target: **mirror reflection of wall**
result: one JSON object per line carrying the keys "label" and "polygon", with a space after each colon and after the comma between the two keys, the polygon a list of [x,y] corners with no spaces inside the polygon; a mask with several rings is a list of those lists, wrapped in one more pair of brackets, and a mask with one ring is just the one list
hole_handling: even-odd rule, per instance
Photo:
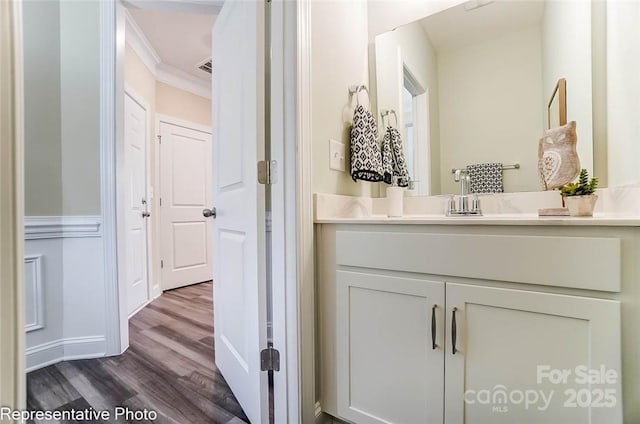
{"label": "mirror reflection of wall", "polygon": [[376,53],[376,74],[383,76],[377,86],[377,100],[379,108],[398,111],[398,126],[405,144],[405,154],[414,156],[408,159],[409,173],[414,183],[414,191],[420,195],[436,194],[440,192],[439,135],[439,122],[437,64],[434,50],[427,47],[431,44],[419,24],[410,24],[376,37],[375,43]]}
{"label": "mirror reflection of wall", "polygon": [[412,181],[417,181],[416,174],[416,167],[414,149],[415,144],[420,141],[415,139],[414,128],[414,120],[415,120],[413,104],[414,94],[410,91],[410,87],[405,83],[402,90],[403,102],[403,115],[404,127],[403,125],[405,147],[404,152],[406,157],[406,161],[411,182]]}
{"label": "mirror reflection of wall", "polygon": [[[504,187],[507,192],[540,190],[537,172],[537,144],[547,123],[548,101],[559,78],[567,78],[568,120],[577,120],[579,153],[582,165],[592,172],[593,155],[592,132],[592,23],[590,2],[525,1],[498,0],[476,8],[467,2],[377,36],[375,40],[375,67],[378,108],[398,110],[400,129],[405,143],[411,178],[416,180],[417,194],[457,193],[460,189],[451,176],[451,169],[477,163],[500,162],[506,165],[521,163],[520,170],[504,170]],[[417,113],[416,103],[421,105],[423,116]]]}
{"label": "mirror reflection of wall", "polygon": [[401,121],[403,125],[401,130],[404,135],[404,149],[410,177],[410,188],[421,194],[430,194],[430,188],[429,184],[430,176],[429,125],[428,98],[428,92],[413,75],[407,66],[403,66],[402,113]]}

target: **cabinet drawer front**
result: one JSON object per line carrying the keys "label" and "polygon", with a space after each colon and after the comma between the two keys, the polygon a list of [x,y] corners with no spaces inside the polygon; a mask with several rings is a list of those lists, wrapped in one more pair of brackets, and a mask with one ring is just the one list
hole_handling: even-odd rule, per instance
{"label": "cabinet drawer front", "polygon": [[[560,424],[573,423],[622,424],[622,402],[620,365],[621,351],[620,328],[620,303],[616,301],[514,290],[446,283],[447,312],[447,335],[452,334],[452,313],[456,307],[456,353],[453,354],[452,337],[447,337],[446,356],[446,379],[445,412],[447,424],[512,423],[531,423]],[[584,372],[604,371],[608,377],[603,384],[593,384],[583,381]]]}
{"label": "cabinet drawer front", "polygon": [[379,232],[337,231],[336,236],[336,263],[341,265],[483,279],[616,292],[620,291],[621,277],[621,242],[619,238],[590,237],[471,235]]}
{"label": "cabinet drawer front", "polygon": [[[336,322],[337,390],[338,414],[343,418],[360,424],[405,423],[443,423],[444,369],[444,283],[353,272],[337,271],[337,318]],[[437,328],[432,334],[432,317]]]}

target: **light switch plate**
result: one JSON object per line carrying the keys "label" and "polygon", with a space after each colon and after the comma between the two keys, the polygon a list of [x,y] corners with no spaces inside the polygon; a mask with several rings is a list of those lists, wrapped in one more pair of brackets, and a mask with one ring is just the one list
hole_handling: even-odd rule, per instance
{"label": "light switch plate", "polygon": [[346,169],[345,159],[346,153],[346,147],[344,143],[331,139],[329,140],[330,146],[330,169],[344,172]]}

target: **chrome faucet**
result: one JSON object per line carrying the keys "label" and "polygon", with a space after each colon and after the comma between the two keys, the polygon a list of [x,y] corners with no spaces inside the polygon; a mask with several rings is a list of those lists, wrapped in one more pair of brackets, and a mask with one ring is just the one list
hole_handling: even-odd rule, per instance
{"label": "chrome faucet", "polygon": [[470,177],[466,169],[454,169],[454,179],[456,182],[460,182],[461,188],[461,193],[458,198],[458,204],[456,207],[456,202],[454,196],[451,196],[448,201],[447,208],[447,216],[468,215],[482,215],[480,205],[480,201],[476,193],[474,194],[471,201],[471,208],[469,205]]}

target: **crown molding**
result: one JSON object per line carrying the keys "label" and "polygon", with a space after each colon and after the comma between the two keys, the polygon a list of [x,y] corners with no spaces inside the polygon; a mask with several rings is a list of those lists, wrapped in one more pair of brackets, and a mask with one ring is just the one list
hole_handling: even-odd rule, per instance
{"label": "crown molding", "polygon": [[211,82],[200,79],[180,69],[174,67],[165,63],[161,63],[157,66],[156,75],[156,80],[175,87],[192,93],[199,96],[211,99]]}
{"label": "crown molding", "polygon": [[134,51],[149,70],[154,76],[156,80],[199,96],[211,99],[211,82],[196,77],[180,69],[162,62],[160,57],[135,21],[135,20],[128,10],[125,10],[125,19],[126,23],[125,38],[126,44]]}
{"label": "crown molding", "polygon": [[125,31],[125,41],[134,51],[143,62],[148,69],[155,75],[157,66],[161,63],[161,59],[138,25],[129,11],[125,9],[125,20],[126,24]]}
{"label": "crown molding", "polygon": [[175,12],[199,14],[212,14],[216,15],[220,13],[225,0],[157,0],[153,1],[143,0],[124,0],[124,3],[128,6],[141,9],[162,11],[169,12]]}

